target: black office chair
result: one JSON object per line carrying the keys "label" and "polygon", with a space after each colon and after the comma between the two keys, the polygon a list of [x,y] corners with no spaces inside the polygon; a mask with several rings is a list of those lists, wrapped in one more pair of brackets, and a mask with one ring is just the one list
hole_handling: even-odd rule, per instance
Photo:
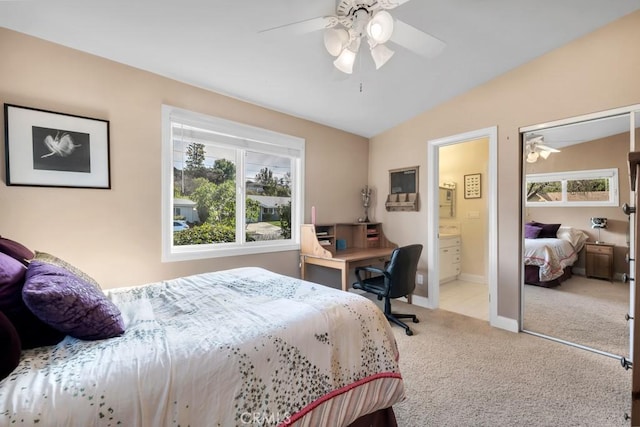
{"label": "black office chair", "polygon": [[[413,331],[400,319],[410,318],[415,323],[420,322],[415,315],[394,313],[391,312],[391,299],[407,296],[413,293],[415,286],[415,280],[418,263],[423,247],[420,243],[393,249],[390,260],[386,265],[384,270],[373,267],[356,267],[355,273],[358,281],[352,284],[353,288],[363,290],[377,295],[379,301],[384,298],[384,313],[388,320],[404,328],[407,335],[413,335]],[[376,274],[378,275],[368,278],[361,278],[362,271]]]}

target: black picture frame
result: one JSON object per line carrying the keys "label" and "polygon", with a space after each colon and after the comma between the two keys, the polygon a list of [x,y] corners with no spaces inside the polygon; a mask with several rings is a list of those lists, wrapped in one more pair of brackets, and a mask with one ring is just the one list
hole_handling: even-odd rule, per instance
{"label": "black picture frame", "polygon": [[5,150],[6,184],[12,186],[58,187],[76,188],[111,189],[110,168],[109,121],[5,103],[4,107],[5,129]]}
{"label": "black picture frame", "polygon": [[482,197],[481,184],[481,173],[476,173],[474,174],[470,174],[464,175],[464,199],[476,199]]}

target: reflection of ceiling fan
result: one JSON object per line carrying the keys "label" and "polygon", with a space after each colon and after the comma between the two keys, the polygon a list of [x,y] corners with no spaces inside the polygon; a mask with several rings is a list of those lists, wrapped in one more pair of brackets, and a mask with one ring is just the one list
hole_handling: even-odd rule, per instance
{"label": "reflection of ceiling fan", "polygon": [[410,0],[337,0],[336,15],[315,18],[262,31],[286,31],[292,34],[299,34],[325,29],[324,42],[327,51],[336,58],[334,62],[335,67],[344,73],[351,74],[357,53],[364,37],[368,43],[371,54],[377,69],[386,63],[395,53],[384,44],[389,40],[418,54],[429,58],[436,57],[443,49],[446,43],[399,20],[393,18],[386,10],[392,9],[405,3]]}
{"label": "reflection of ceiling fan", "polygon": [[533,163],[537,161],[540,156],[544,159],[547,159],[551,153],[557,153],[561,151],[543,144],[544,140],[544,136],[532,134],[533,135],[529,135],[525,141],[526,147],[526,161],[529,163]]}

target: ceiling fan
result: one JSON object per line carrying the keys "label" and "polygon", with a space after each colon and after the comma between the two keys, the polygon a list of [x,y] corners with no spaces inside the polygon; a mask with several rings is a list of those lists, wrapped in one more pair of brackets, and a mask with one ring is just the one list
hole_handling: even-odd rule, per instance
{"label": "ceiling fan", "polygon": [[406,48],[424,57],[432,58],[438,55],[445,47],[445,43],[437,38],[397,19],[393,18],[387,10],[394,9],[410,0],[337,0],[336,14],[314,18],[261,31],[286,31],[292,34],[301,34],[315,31],[324,30],[324,43],[328,52],[336,58],[333,63],[336,68],[344,73],[351,74],[359,48],[364,38],[368,42],[369,48],[377,70],[393,56],[394,52],[384,44],[390,41]]}
{"label": "ceiling fan", "polygon": [[544,142],[544,136],[540,135],[530,134],[525,141],[526,147],[526,161],[529,163],[533,163],[537,161],[540,156],[544,159],[547,159],[551,153],[557,153],[561,151],[559,150],[543,144]]}

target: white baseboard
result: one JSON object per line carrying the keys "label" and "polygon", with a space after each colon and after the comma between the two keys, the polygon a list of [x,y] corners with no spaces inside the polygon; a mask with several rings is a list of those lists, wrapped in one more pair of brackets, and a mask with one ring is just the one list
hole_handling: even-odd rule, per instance
{"label": "white baseboard", "polygon": [[412,298],[412,303],[415,305],[426,308],[431,309],[433,308],[431,304],[430,305],[430,300],[426,297],[421,296],[417,295],[413,295]]}
{"label": "white baseboard", "polygon": [[512,332],[519,333],[519,325],[517,320],[508,318],[501,316],[497,316],[495,320],[491,322],[491,326],[503,329]]}
{"label": "white baseboard", "polygon": [[485,284],[487,283],[487,279],[484,276],[480,275],[476,275],[464,273],[461,273],[458,277],[459,280],[461,280],[474,283]]}

